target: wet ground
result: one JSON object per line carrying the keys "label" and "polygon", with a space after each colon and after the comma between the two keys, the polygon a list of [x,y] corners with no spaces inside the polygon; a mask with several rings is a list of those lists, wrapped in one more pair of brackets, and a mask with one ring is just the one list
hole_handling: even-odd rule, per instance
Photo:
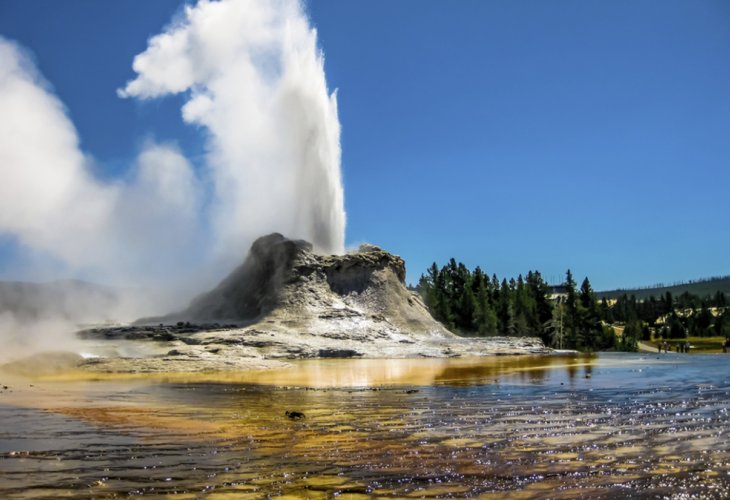
{"label": "wet ground", "polygon": [[[47,497],[102,498],[134,494],[178,498],[216,497],[267,498],[289,495],[293,498],[454,497],[513,498],[729,498],[730,490],[730,358],[720,355],[644,354],[607,354],[594,357],[503,357],[460,360],[328,360],[299,362],[294,369],[257,372],[128,377],[68,374],[50,379],[0,378],[0,430],[0,498]],[[303,412],[304,418],[288,419],[285,411]]]}

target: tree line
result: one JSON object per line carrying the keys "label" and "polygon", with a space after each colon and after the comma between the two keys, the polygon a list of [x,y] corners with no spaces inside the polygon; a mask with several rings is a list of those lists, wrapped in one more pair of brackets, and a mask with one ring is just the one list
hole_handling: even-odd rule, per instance
{"label": "tree line", "polygon": [[[506,335],[511,336],[536,336],[552,347],[588,351],[615,349],[626,351],[637,351],[639,340],[650,340],[652,333],[668,338],[683,338],[689,335],[721,335],[730,337],[730,314],[724,294],[718,292],[714,297],[702,299],[687,293],[675,298],[669,292],[658,299],[652,297],[641,301],[632,296],[623,296],[614,302],[597,298],[587,276],[578,288],[570,269],[566,273],[564,284],[554,288],[547,284],[538,271],[531,271],[514,279],[499,279],[494,273],[490,278],[478,265],[473,271],[453,258],[441,268],[435,263],[420,277],[417,289],[434,317],[455,333],[474,336]],[[612,325],[619,326],[620,336]],[[713,315],[712,308],[721,313]]]}
{"label": "tree line", "polygon": [[644,300],[637,300],[635,296],[623,294],[610,308],[603,299],[601,306],[606,322],[638,323],[642,328],[642,340],[649,340],[651,332],[666,339],[680,339],[688,337],[703,337],[718,336],[730,338],[730,310],[725,293],[717,291],[713,296],[703,297],[685,292],[674,298],[669,291],[658,297],[651,296]]}
{"label": "tree line", "polygon": [[435,262],[420,279],[417,288],[434,317],[454,332],[464,335],[477,335],[538,336],[547,344],[560,348],[586,350],[597,350],[615,347],[615,337],[612,329],[604,327],[601,320],[599,304],[587,277],[578,291],[570,270],[566,274],[565,296],[557,301],[551,301],[551,288],[537,271],[530,271],[524,276],[501,280],[494,274],[490,277],[477,266],[472,272],[462,263],[452,259],[440,269]]}

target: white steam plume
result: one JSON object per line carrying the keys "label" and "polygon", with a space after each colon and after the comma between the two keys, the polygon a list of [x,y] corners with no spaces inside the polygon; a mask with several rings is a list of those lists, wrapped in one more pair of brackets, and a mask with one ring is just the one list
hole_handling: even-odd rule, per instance
{"label": "white steam plume", "polygon": [[93,176],[90,157],[80,149],[78,135],[65,109],[19,46],[0,37],[0,235],[11,236],[39,262],[60,263],[65,271],[109,283],[146,284],[180,280],[213,268],[212,280],[242,260],[253,238],[274,231],[311,241],[320,252],[343,253],[345,220],[340,165],[340,132],[335,95],[328,92],[316,36],[299,2],[256,0],[200,1],[160,34],[151,38],[147,49],[133,60],[136,77],[118,91],[120,96],[147,99],[178,93],[187,94],[181,118],[205,132],[207,147],[204,165],[195,169],[173,144],[147,143],[126,178],[104,183]]}
{"label": "white steam plume", "polygon": [[16,44],[0,38],[0,209],[0,232],[12,236],[39,260],[50,259],[62,262],[69,271],[84,271],[101,279],[115,281],[130,274],[138,278],[161,279],[172,261],[179,265],[189,259],[177,249],[194,243],[198,225],[200,198],[198,182],[190,164],[173,146],[149,143],[141,153],[127,181],[108,184],[96,180],[89,171],[90,160],[79,148],[79,138],[62,104],[36,72],[29,59]]}
{"label": "white steam plume", "polygon": [[215,193],[211,216],[212,230],[220,252],[240,256],[242,250],[257,236],[275,230],[290,236],[308,239],[322,252],[343,253],[345,220],[340,172],[340,132],[335,95],[328,95],[321,52],[317,49],[316,32],[310,26],[300,4],[294,1],[225,0],[217,2],[202,0],[194,7],[187,7],[183,19],[149,41],[147,50],[135,58],[133,66],[138,76],[119,91],[120,96],[146,99],[188,91],[190,96],[182,110],[184,121],[204,127],[209,133],[209,151],[207,165]]}
{"label": "white steam plume", "polygon": [[273,231],[310,240],[320,252],[343,253],[345,218],[340,166],[340,130],[335,93],[329,94],[315,31],[310,25],[300,3],[294,0],[201,0],[159,35],[150,38],[148,48],[134,59],[135,78],[117,92],[122,97],[149,99],[183,92],[186,97],[181,119],[201,129],[207,141],[204,165],[194,166],[174,144],[146,143],[123,177],[108,182],[97,179],[92,172],[93,157],[81,150],[78,134],[64,106],[21,47],[0,36],[0,237],[14,239],[35,272],[30,278],[45,279],[38,269],[53,270],[53,277],[81,276],[102,283],[129,286],[169,286],[165,302],[142,300],[110,305],[106,296],[81,303],[72,285],[57,284],[62,297],[70,296],[74,306],[53,310],[60,299],[30,294],[33,307],[41,305],[32,322],[13,312],[15,291],[0,301],[0,345],[48,345],[46,333],[55,328],[71,331],[78,320],[125,319],[166,312],[165,308],[182,307],[198,287],[209,286],[242,260],[254,238]]}

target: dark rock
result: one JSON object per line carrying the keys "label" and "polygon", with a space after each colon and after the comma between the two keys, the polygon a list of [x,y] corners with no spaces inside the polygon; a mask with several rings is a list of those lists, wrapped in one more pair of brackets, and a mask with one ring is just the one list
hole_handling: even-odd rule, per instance
{"label": "dark rock", "polygon": [[305,418],[305,414],[301,412],[297,411],[291,411],[287,410],[286,412],[285,410],[285,416],[292,420],[300,420]]}
{"label": "dark rock", "polygon": [[349,358],[362,356],[362,354],[354,350],[348,349],[320,349],[318,353],[318,357],[323,358]]}
{"label": "dark rock", "polygon": [[345,308],[341,309],[331,309],[324,312],[317,316],[321,319],[340,319],[358,317],[363,316],[360,312],[350,309]]}
{"label": "dark rock", "polygon": [[277,232],[256,240],[243,264],[236,269],[215,289],[196,298],[186,311],[170,316],[192,321],[214,321],[223,319],[234,320],[253,320],[276,305],[278,294],[283,284],[291,280],[294,262],[301,254],[312,250],[312,244],[301,240],[289,240]]}

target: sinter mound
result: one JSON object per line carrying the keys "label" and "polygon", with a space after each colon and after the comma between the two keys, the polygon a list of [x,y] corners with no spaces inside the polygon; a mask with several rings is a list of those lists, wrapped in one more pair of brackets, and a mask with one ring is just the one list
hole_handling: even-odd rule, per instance
{"label": "sinter mound", "polygon": [[163,319],[166,323],[172,321],[233,323],[263,320],[279,322],[287,327],[316,332],[338,332],[340,336],[359,335],[367,330],[396,331],[419,335],[454,337],[442,325],[433,319],[418,295],[411,292],[405,287],[405,265],[403,259],[371,245],[362,245],[357,252],[341,255],[318,255],[313,253],[311,244],[302,240],[291,240],[275,233],[255,240],[245,261],[213,290],[196,298],[187,310]]}
{"label": "sinter mound", "polygon": [[357,251],[343,255],[319,255],[313,252],[311,243],[300,240],[292,240],[275,233],[255,240],[244,262],[214,289],[194,299],[186,310],[163,317],[140,320],[136,326],[113,329],[98,329],[82,332],[83,337],[167,340],[173,348],[168,352],[163,365],[153,360],[128,360],[134,367],[98,367],[104,369],[163,370],[233,368],[245,366],[258,358],[274,359],[322,357],[437,357],[470,355],[543,353],[547,351],[539,338],[510,338],[469,339],[456,336],[433,319],[420,297],[405,287],[405,267],[403,259],[372,245],[363,245]]}

